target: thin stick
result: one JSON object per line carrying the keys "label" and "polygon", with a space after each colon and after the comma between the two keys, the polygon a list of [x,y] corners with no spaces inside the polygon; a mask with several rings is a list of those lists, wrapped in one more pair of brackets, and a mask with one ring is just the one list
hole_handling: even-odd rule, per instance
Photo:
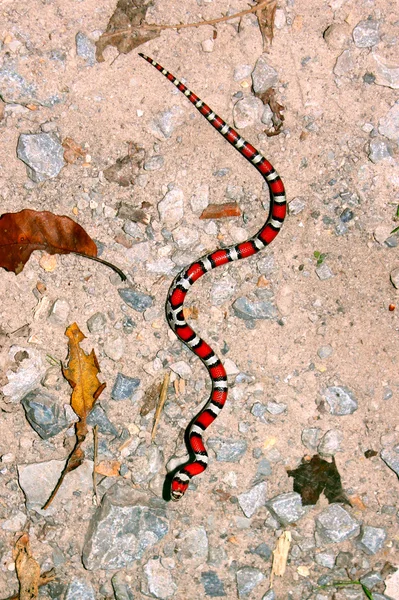
{"label": "thin stick", "polygon": [[[146,30],[157,30],[161,31],[167,29],[180,29],[194,27],[199,27],[205,25],[213,25],[242,17],[248,14],[255,13],[274,2],[276,0],[264,0],[264,1],[249,9],[227,16],[209,20],[185,24],[164,25],[150,24],[143,24],[139,26],[139,29]],[[134,28],[130,27],[125,29],[119,29],[112,33],[105,33],[102,35],[108,39],[132,32]]]}
{"label": "thin stick", "polygon": [[96,469],[98,462],[98,425],[96,424],[93,429],[93,440],[94,444],[93,457],[93,488],[95,500],[97,506],[100,504],[99,499],[97,487]]}
{"label": "thin stick", "polygon": [[160,419],[163,407],[165,403],[167,395],[167,391],[169,383],[170,376],[169,372],[166,372],[164,378],[160,392],[159,402],[155,413],[153,426],[151,436],[151,441],[153,442],[155,438],[156,433]]}

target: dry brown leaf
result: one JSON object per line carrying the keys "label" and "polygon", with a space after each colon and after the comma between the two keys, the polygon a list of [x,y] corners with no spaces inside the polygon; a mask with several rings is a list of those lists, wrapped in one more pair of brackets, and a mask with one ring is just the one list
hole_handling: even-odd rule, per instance
{"label": "dry brown leaf", "polygon": [[140,410],[140,415],[145,416],[155,409],[159,396],[161,388],[161,384],[159,381],[154,383],[145,391],[144,396],[143,403]]}
{"label": "dry brown leaf", "polygon": [[265,4],[259,0],[258,0],[258,4],[263,5],[255,13],[258,20],[259,27],[262,35],[264,51],[267,51],[272,43],[274,35],[274,23],[276,10],[277,6],[277,2],[275,1]]}
{"label": "dry brown leaf", "polygon": [[86,421],[96,401],[106,386],[106,383],[100,383],[98,376],[100,370],[94,350],[88,355],[81,349],[80,344],[85,337],[75,322],[67,328],[65,334],[69,339],[69,359],[68,366],[63,368],[63,374],[70,384],[73,390],[71,400],[71,406],[80,419],[75,425],[76,441],[74,449],[69,457],[59,480],[49,499],[44,506],[43,509],[47,508],[55,496],[66,474],[80,466],[84,459],[85,455],[81,446],[85,439],[88,431]]}
{"label": "dry brown leaf", "polygon": [[62,145],[64,149],[64,159],[67,163],[71,164],[75,163],[78,158],[83,158],[86,156],[86,152],[82,149],[80,145],[75,142],[71,137],[67,137],[63,140]]}
{"label": "dry brown leaf", "polygon": [[30,547],[29,535],[25,532],[16,542],[13,554],[20,588],[19,593],[19,600],[34,600],[38,598],[40,573],[40,565],[32,555]]}
{"label": "dry brown leaf", "polygon": [[116,47],[120,54],[126,54],[135,48],[160,35],[160,28],[154,25],[154,29],[148,28],[144,29],[146,14],[150,4],[145,0],[118,0],[116,8],[108,23],[107,28],[96,43],[96,58],[99,63],[104,61],[103,53],[106,47],[110,45]]}
{"label": "dry brown leaf", "polygon": [[124,157],[117,159],[115,163],[103,171],[105,179],[110,182],[114,182],[123,187],[127,187],[132,184],[133,184],[139,173],[145,157],[144,150],[133,145],[134,150]]}
{"label": "dry brown leaf", "polygon": [[199,219],[216,219],[228,217],[233,217],[241,215],[241,210],[236,202],[227,202],[227,203],[216,205],[218,204],[209,204],[203,211]]}

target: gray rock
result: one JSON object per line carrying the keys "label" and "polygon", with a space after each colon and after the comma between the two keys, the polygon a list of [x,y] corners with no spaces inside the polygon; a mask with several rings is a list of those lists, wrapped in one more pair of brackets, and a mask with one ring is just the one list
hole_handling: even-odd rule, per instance
{"label": "gray rock", "polygon": [[63,157],[64,150],[59,140],[53,134],[43,133],[37,134],[20,134],[17,147],[17,157],[27,165],[27,175],[35,182],[41,182],[56,177],[64,165],[66,164]]}
{"label": "gray rock", "polygon": [[209,571],[203,571],[201,574],[201,582],[204,587],[205,595],[208,597],[222,597],[226,596],[224,589],[224,584],[219,578],[216,572],[211,570]]}
{"label": "gray rock", "polygon": [[[262,600],[276,600],[276,596],[274,591],[275,590],[271,589],[262,597]],[[317,598],[316,600],[318,600]]]}
{"label": "gray rock", "polygon": [[145,161],[143,166],[144,170],[149,171],[155,171],[161,169],[164,165],[164,157],[160,155],[154,155]]}
{"label": "gray rock", "polygon": [[352,391],[345,386],[329,386],[323,393],[323,397],[329,406],[331,415],[342,416],[352,414],[358,409],[358,403]]}
{"label": "gray rock", "polygon": [[259,121],[263,111],[263,104],[261,100],[253,96],[248,96],[239,101],[234,105],[233,116],[234,124],[236,128],[240,129],[252,126]]}
{"label": "gray rock", "polygon": [[104,497],[100,506],[96,511],[90,523],[83,549],[82,558],[85,568],[89,570],[104,569],[120,569],[131,564],[142,557],[146,549],[153,546],[168,533],[169,526],[163,501],[153,501],[150,496],[137,490],[115,486]]}
{"label": "gray rock", "polygon": [[245,196],[245,192],[243,187],[230,184],[229,183],[226,187],[225,196],[230,199],[238,202],[242,200]]}
{"label": "gray rock", "polygon": [[264,105],[262,114],[261,119],[261,121],[268,129],[272,128],[273,124],[273,120],[274,114],[269,105]]}
{"label": "gray rock", "polygon": [[134,596],[132,591],[130,587],[126,582],[125,573],[121,571],[119,571],[112,576],[111,581],[114,593],[115,600],[134,600]]}
{"label": "gray rock", "polygon": [[182,190],[177,188],[174,188],[167,192],[163,198],[163,199],[158,202],[158,210],[160,218],[163,224],[170,227],[175,227],[184,216],[184,194]]}
{"label": "gray rock", "polygon": [[333,71],[337,77],[341,77],[348,76],[353,70],[355,66],[355,61],[351,51],[347,48],[337,59]]}
{"label": "gray rock", "polygon": [[257,546],[253,551],[254,554],[256,554],[265,560],[269,560],[271,558],[272,554],[272,549],[265,543],[263,542]]}
{"label": "gray rock", "polygon": [[210,438],[208,441],[208,446],[213,449],[216,453],[216,457],[217,461],[222,462],[238,462],[242,457],[245,453],[247,449],[247,443],[245,440],[221,438]]}
{"label": "gray rock", "polygon": [[319,454],[325,457],[328,456],[334,456],[337,452],[341,451],[341,444],[344,438],[343,434],[341,431],[334,429],[327,431],[322,438],[317,448]]}
{"label": "gray rock", "polygon": [[332,355],[333,351],[333,348],[329,345],[325,345],[327,346],[321,346],[317,351],[317,353],[320,359],[323,359],[321,360],[328,358]]}
{"label": "gray rock", "polygon": [[[40,353],[32,348],[25,348],[17,345],[13,345],[8,354],[8,358],[11,362],[15,361],[18,366],[17,371],[9,369],[6,373],[8,383],[2,389],[3,394],[10,398],[11,402],[18,402],[31,391],[38,387],[47,370]],[[17,360],[18,355],[23,355],[22,360]]]}
{"label": "gray rock", "polygon": [[233,296],[235,292],[237,284],[234,278],[230,275],[226,273],[226,275],[219,280],[212,284],[211,293],[211,299],[212,305],[217,306],[222,304]]}
{"label": "gray rock", "polygon": [[346,223],[350,221],[354,218],[355,214],[350,208],[346,208],[341,214],[340,216],[340,220],[344,223]]}
{"label": "gray rock", "polygon": [[343,508],[337,504],[331,504],[316,517],[316,529],[322,544],[337,543],[356,536],[360,533],[360,528],[359,523]]}
{"label": "gray rock", "polygon": [[133,483],[140,485],[151,481],[163,466],[163,455],[160,449],[156,445],[146,446],[145,444],[141,444],[136,451],[136,453],[129,460],[129,466],[131,471],[131,475]]}
{"label": "gray rock", "polygon": [[268,301],[257,301],[253,302],[244,297],[239,297],[233,304],[233,309],[237,317],[245,320],[260,319],[275,319],[278,315],[278,310],[272,302]]}
{"label": "gray rock", "polygon": [[93,427],[97,425],[100,432],[101,433],[106,435],[107,434],[115,436],[118,435],[118,431],[112,423],[108,418],[104,410],[97,402],[87,418],[87,424]]}
{"label": "gray rock", "polygon": [[68,586],[63,600],[95,600],[95,593],[92,587],[88,582],[78,579],[74,579]]}
{"label": "gray rock", "polygon": [[123,301],[129,306],[138,312],[143,312],[149,308],[153,305],[153,298],[149,295],[132,288],[123,288],[118,290],[118,292]]}
{"label": "gray rock", "polygon": [[7,519],[2,521],[1,528],[6,531],[13,532],[15,533],[23,530],[27,520],[27,516],[24,512],[20,511],[12,512],[12,515]]}
{"label": "gray rock", "polygon": [[30,392],[23,398],[21,402],[25,410],[27,419],[35,431],[39,434],[42,439],[48,439],[56,435],[61,431],[66,428],[69,424],[64,414],[61,413],[58,399],[41,388],[37,388]]}
{"label": "gray rock", "polygon": [[233,80],[236,81],[241,81],[251,75],[252,67],[250,64],[242,64],[235,67],[233,75]]}
{"label": "gray rock", "polygon": [[361,21],[357,24],[352,33],[355,45],[359,48],[367,48],[375,46],[379,41],[379,35],[378,31],[379,27],[379,22],[374,20],[369,19]]}
{"label": "gray rock", "polygon": [[392,67],[386,64],[384,60],[379,56],[373,52],[373,58],[375,62],[375,67],[374,72],[376,77],[375,82],[376,85],[384,86],[389,87],[392,89],[399,89],[399,67],[397,66]]}
{"label": "gray rock", "polygon": [[267,54],[262,54],[259,58],[256,63],[255,68],[252,73],[253,90],[257,95],[264,92],[271,87],[273,87],[277,84],[278,80],[278,75],[275,69],[267,64],[271,57]]}
{"label": "gray rock", "polygon": [[296,197],[290,201],[288,206],[289,208],[289,213],[294,216],[299,214],[300,213],[304,210],[306,206],[306,202],[304,198],[300,197]]}
{"label": "gray rock", "polygon": [[301,496],[295,492],[290,492],[286,493],[280,494],[270,499],[266,504],[267,507],[271,513],[284,527],[290,523],[294,523],[296,522],[305,515],[306,511],[302,505]]}
{"label": "gray rock", "polygon": [[137,243],[144,241],[146,237],[139,224],[131,220],[127,220],[123,225],[122,230],[128,235],[132,238],[132,242]]}
{"label": "gray rock", "polygon": [[330,553],[322,552],[320,552],[315,554],[315,562],[320,565],[330,569],[333,569],[335,565],[335,555]]}
{"label": "gray rock", "polygon": [[69,303],[64,299],[57,299],[53,304],[51,308],[49,313],[48,320],[51,324],[56,325],[63,326],[67,323],[69,318],[70,308]]}
{"label": "gray rock", "polygon": [[389,139],[399,144],[399,102],[396,102],[390,109],[385,116],[380,119],[378,129],[379,133]]}
{"label": "gray rock", "polygon": [[382,528],[365,525],[362,526],[361,534],[357,543],[357,544],[365,553],[369,555],[373,555],[380,551],[383,546],[387,536],[386,531]]}
{"label": "gray rock", "polygon": [[269,477],[272,473],[272,468],[270,463],[268,459],[264,458],[262,458],[259,462],[257,469],[255,480],[256,481],[263,480],[264,477]]}
{"label": "gray rock", "polygon": [[314,450],[317,448],[318,442],[320,438],[321,432],[320,428],[306,428],[302,430],[301,439],[303,445],[309,449]]}
{"label": "gray rock", "polygon": [[204,527],[200,526],[184,530],[179,536],[176,542],[176,548],[178,555],[180,561],[188,560],[196,564],[201,564],[207,560],[209,545],[206,531]]}
{"label": "gray rock", "polygon": [[140,379],[127,376],[119,372],[115,380],[111,393],[111,398],[117,401],[131,399],[134,393],[138,388],[140,384]]}
{"label": "gray rock", "polygon": [[89,331],[91,332],[89,333],[98,333],[104,331],[106,324],[106,317],[103,313],[99,312],[96,312],[88,319],[86,323]]}
{"label": "gray rock", "polygon": [[369,154],[368,154],[370,161],[376,164],[383,161],[394,163],[394,158],[395,154],[394,149],[391,143],[386,141],[379,138],[373,138],[369,144]]}
{"label": "gray rock", "polygon": [[[19,483],[25,495],[27,507],[32,508],[36,510],[42,507],[52,492],[58,480],[65,465],[65,460],[53,460],[45,462],[22,465],[17,465],[18,473]],[[83,495],[87,492],[92,492],[93,480],[92,476],[93,470],[93,462],[86,459],[79,468],[69,473],[58,492],[53,502],[48,510],[55,510],[60,507],[61,503],[71,499],[74,491],[79,490]]]}
{"label": "gray rock", "polygon": [[361,583],[366,586],[369,590],[373,590],[376,586],[382,584],[384,580],[383,579],[380,573],[371,571],[360,578]]}
{"label": "gray rock", "polygon": [[248,595],[263,581],[264,577],[263,573],[258,569],[249,567],[245,567],[238,570],[236,574],[238,593],[239,599]]}
{"label": "gray rock", "polygon": [[170,364],[170,369],[180,377],[185,380],[189,380],[192,374],[192,370],[190,365],[187,362],[183,361],[178,361]]}
{"label": "gray rock", "polygon": [[273,415],[278,415],[282,414],[287,411],[287,406],[285,403],[281,403],[275,402],[269,401],[271,402],[267,402],[266,407],[267,412],[268,412]]}
{"label": "gray rock", "polygon": [[161,600],[166,600],[174,595],[177,589],[177,587],[172,578],[170,570],[169,570],[162,565],[160,559],[151,559],[144,565],[144,570],[147,580],[142,580],[141,589],[145,595],[150,595]]}
{"label": "gray rock", "polygon": [[252,517],[258,509],[266,503],[267,486],[267,482],[261,482],[253,487],[248,491],[238,495],[238,502],[243,512],[247,518]]}
{"label": "gray rock", "polygon": [[87,66],[94,66],[96,63],[96,47],[94,42],[87,37],[87,35],[81,32],[78,32],[75,37],[76,49],[77,55],[85,60]]}
{"label": "gray rock", "polygon": [[315,269],[316,274],[321,281],[323,281],[333,277],[334,276],[331,270],[328,265],[324,264],[322,264],[322,265]]}
{"label": "gray rock", "polygon": [[11,59],[5,59],[0,69],[0,87],[3,100],[8,103],[27,104],[34,102],[37,95],[36,85],[27,81],[18,71],[17,62]]}
{"label": "gray rock", "polygon": [[125,339],[121,336],[107,338],[103,346],[103,350],[107,357],[116,362],[120,361],[124,354],[125,350]]}
{"label": "gray rock", "polygon": [[382,459],[387,465],[391,469],[396,473],[399,478],[399,445],[391,447],[386,447],[381,450],[380,455]]}
{"label": "gray rock", "polygon": [[199,235],[198,230],[186,227],[178,227],[173,233],[173,238],[179,249],[188,249],[194,247],[194,246],[198,240]]}
{"label": "gray rock", "polygon": [[180,106],[174,105],[169,109],[165,111],[158,114],[153,123],[153,128],[155,133],[163,137],[167,138],[171,137],[175,129],[184,123],[185,119],[185,112]]}
{"label": "gray rock", "polygon": [[266,255],[257,260],[257,269],[259,273],[263,274],[268,277],[272,274],[275,268],[275,260],[273,254],[266,254]]}

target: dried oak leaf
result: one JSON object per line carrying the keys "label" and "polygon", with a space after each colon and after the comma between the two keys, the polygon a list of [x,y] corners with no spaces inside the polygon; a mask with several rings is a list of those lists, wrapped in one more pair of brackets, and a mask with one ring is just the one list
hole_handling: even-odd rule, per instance
{"label": "dried oak leaf", "polygon": [[106,383],[100,383],[98,376],[100,368],[93,349],[88,356],[80,346],[80,342],[86,338],[79,328],[75,322],[67,328],[65,334],[69,339],[69,359],[68,366],[63,368],[63,374],[70,384],[73,390],[71,400],[71,407],[80,419],[75,425],[76,441],[73,451],[69,457],[59,480],[49,499],[46,503],[43,508],[47,508],[55,496],[66,474],[80,466],[84,459],[85,455],[81,446],[85,439],[88,431],[87,424],[87,418],[93,408],[96,401],[106,386]]}
{"label": "dried oak leaf", "polygon": [[126,156],[122,158],[118,158],[114,164],[104,170],[104,176],[108,182],[114,182],[123,187],[127,187],[134,182],[139,173],[144,160],[144,149],[134,146],[131,152]]}
{"label": "dried oak leaf", "polygon": [[43,250],[50,254],[64,254],[73,252],[93,257],[97,257],[97,248],[95,243],[80,225],[68,217],[55,215],[47,211],[40,212],[29,209],[25,209],[16,213],[6,213],[0,216],[0,267],[17,274],[21,272],[34,250]]}
{"label": "dried oak leaf", "polygon": [[159,36],[161,31],[158,27],[150,28],[144,28],[146,15],[148,9],[150,5],[146,0],[119,0],[115,10],[108,23],[107,28],[96,43],[96,58],[98,62],[103,62],[104,58],[103,53],[106,47],[110,45],[116,47],[120,54],[126,54],[135,48]]}
{"label": "dried oak leaf", "polygon": [[287,471],[289,476],[294,478],[294,491],[301,495],[303,505],[312,505],[316,504],[322,491],[330,503],[342,503],[351,505],[350,501],[342,488],[340,475],[337,469],[334,457],[331,463],[326,461],[316,454],[310,460],[303,458],[300,466],[296,469]]}
{"label": "dried oak leaf", "polygon": [[203,211],[199,219],[216,219],[230,217],[241,216],[241,210],[236,202],[227,202],[229,203],[218,204],[209,204]]}
{"label": "dried oak leaf", "polygon": [[262,2],[263,7],[256,11],[255,14],[258,20],[259,27],[262,35],[264,50],[267,51],[271,45],[274,35],[274,26],[275,16],[277,5],[277,1],[272,1],[263,6],[263,0],[258,0],[258,4]]}
{"label": "dried oak leaf", "polygon": [[20,586],[19,595],[20,600],[34,600],[38,598],[39,591],[40,565],[32,555],[30,547],[29,536],[26,532],[17,541],[13,552],[16,570]]}

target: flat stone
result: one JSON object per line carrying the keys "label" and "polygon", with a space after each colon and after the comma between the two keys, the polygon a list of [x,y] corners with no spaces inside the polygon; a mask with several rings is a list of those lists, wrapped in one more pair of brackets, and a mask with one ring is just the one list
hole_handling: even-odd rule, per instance
{"label": "flat stone", "polygon": [[278,415],[282,414],[287,411],[287,406],[285,403],[269,401],[268,403],[267,401],[266,408],[267,412],[268,412],[273,415]]}
{"label": "flat stone", "polygon": [[174,188],[166,193],[162,200],[158,202],[158,210],[160,218],[163,224],[170,227],[175,227],[184,216],[184,194],[182,190],[177,188]]}
{"label": "flat stone", "polygon": [[144,572],[147,580],[142,580],[141,589],[145,595],[150,595],[161,600],[166,600],[174,595],[177,589],[177,587],[172,578],[170,570],[164,567],[161,563],[160,559],[150,559],[144,566]]}
{"label": "flat stone", "polygon": [[245,567],[238,570],[236,574],[238,593],[239,598],[242,598],[248,595],[263,581],[264,577],[263,573],[258,569],[250,567]]}
{"label": "flat stone", "polygon": [[242,65],[237,65],[234,70],[233,76],[233,80],[236,81],[241,81],[245,79],[251,75],[252,69],[252,65],[248,64],[240,64]]}
{"label": "flat stone", "polygon": [[302,430],[301,439],[304,446],[311,450],[316,450],[321,434],[320,428],[306,428]]}
{"label": "flat stone", "polygon": [[56,177],[64,165],[66,164],[63,157],[64,150],[59,140],[52,134],[42,133],[36,134],[20,134],[17,147],[17,157],[27,165],[27,175],[35,182],[41,182]]}
{"label": "flat stone", "polygon": [[369,48],[375,46],[379,41],[379,22],[374,20],[369,19],[361,21],[357,24],[352,33],[356,48]]}
{"label": "flat stone", "polygon": [[260,319],[275,319],[278,315],[278,310],[272,302],[266,301],[256,301],[254,302],[249,300],[245,297],[239,297],[233,304],[233,309],[237,317],[245,320]]}
{"label": "flat stone", "polygon": [[112,337],[106,339],[103,347],[104,351],[108,358],[109,358],[115,362],[118,362],[123,356],[125,352],[125,340],[121,335],[116,337]]}
{"label": "flat stone", "polygon": [[198,240],[199,236],[198,230],[193,228],[185,227],[179,227],[173,231],[173,238],[179,249],[186,249],[191,248],[195,245]]}
{"label": "flat stone", "polygon": [[202,183],[196,187],[195,191],[193,195],[190,200],[191,207],[194,212],[201,212],[208,206],[209,202],[209,184]]}
{"label": "flat stone", "polygon": [[223,582],[219,578],[215,571],[210,570],[208,571],[203,571],[201,574],[201,582],[204,587],[205,595],[208,597],[222,597],[226,596]]}
{"label": "flat stone", "polygon": [[145,161],[143,166],[144,170],[149,171],[153,171],[160,170],[164,165],[164,157],[160,155],[154,155]]}
{"label": "flat stone", "polygon": [[118,435],[118,431],[112,423],[108,418],[104,410],[100,405],[101,404],[96,403],[94,407],[91,411],[87,418],[87,424],[93,427],[97,425],[100,433],[105,434],[116,436]]}
{"label": "flat stone", "polygon": [[365,575],[360,578],[361,583],[366,586],[369,590],[373,590],[377,585],[380,586],[384,581],[380,573],[371,571],[371,572],[366,573]]}
{"label": "flat stone", "polygon": [[253,487],[248,491],[240,494],[238,497],[238,502],[243,512],[247,518],[251,518],[260,507],[265,505],[266,501],[267,487],[267,482],[261,482]]}
{"label": "flat stone", "polygon": [[13,59],[5,59],[0,69],[0,86],[2,97],[6,103],[27,104],[35,102],[37,97],[37,89],[35,84],[28,81],[18,72],[18,63]]}
{"label": "flat stone", "polygon": [[294,523],[296,522],[305,515],[306,511],[302,505],[301,496],[295,492],[288,492],[276,496],[267,501],[266,505],[271,513],[284,527],[290,523]]}
{"label": "flat stone", "polygon": [[234,278],[230,275],[226,273],[219,281],[215,281],[212,285],[211,292],[211,301],[213,306],[219,306],[228,300],[231,299],[235,292],[237,285],[237,283]]}
{"label": "flat stone", "polygon": [[143,242],[146,238],[145,234],[142,229],[143,225],[129,219],[124,222],[122,229],[131,239],[132,243],[138,243]]}
{"label": "flat stone", "polygon": [[235,128],[241,129],[252,126],[260,120],[263,110],[263,104],[261,100],[253,96],[248,96],[239,101],[234,105],[233,112],[233,117]]}
{"label": "flat stone", "polygon": [[304,198],[300,197],[296,197],[290,201],[288,205],[289,211],[290,214],[295,216],[299,214],[305,209],[306,205],[306,201]]}
{"label": "flat stone", "polygon": [[323,393],[323,397],[326,401],[332,415],[341,416],[352,414],[358,409],[358,403],[352,391],[345,386],[329,386]]}
{"label": "flat stone", "polygon": [[149,308],[153,305],[153,298],[149,295],[138,291],[132,288],[123,288],[118,290],[118,292],[123,301],[129,306],[138,312],[143,312]]}
{"label": "flat stone", "polygon": [[96,63],[96,47],[94,42],[88,38],[88,36],[82,32],[78,32],[75,37],[76,49],[77,55],[85,60],[87,66],[94,66]]}
{"label": "flat stone", "polygon": [[[271,589],[262,597],[262,600],[276,600],[276,596],[274,591],[275,590]],[[316,600],[318,600],[317,597]]]}
{"label": "flat stone", "polygon": [[363,525],[361,530],[361,534],[357,543],[358,547],[360,547],[366,554],[373,555],[380,551],[383,546],[387,536],[386,531],[382,528],[365,525]]}
{"label": "flat stone", "polygon": [[63,600],[96,600],[94,591],[92,587],[88,582],[81,580],[77,579],[73,579],[71,583],[68,586]]}
{"label": "flat stone", "polygon": [[255,68],[252,73],[253,91],[254,89],[255,94],[259,94],[263,93],[271,87],[277,86],[278,79],[278,75],[276,70],[267,63],[270,59],[270,55],[265,53],[260,56],[256,63]]}
{"label": "flat stone", "polygon": [[238,462],[242,457],[245,453],[247,449],[247,442],[244,440],[236,439],[218,438],[209,438],[208,443],[209,447],[213,449],[216,453],[216,457],[217,461],[222,462]]}
{"label": "flat stone", "polygon": [[394,164],[395,160],[395,152],[392,143],[389,142],[380,138],[373,138],[369,144],[369,151],[368,156],[371,162],[377,164],[384,161]]}
{"label": "flat stone", "polygon": [[386,64],[382,57],[374,53],[373,52],[372,56],[375,62],[374,72],[376,77],[375,82],[376,85],[384,86],[389,87],[392,89],[399,89],[399,66],[390,66]]}
{"label": "flat stone", "polygon": [[139,378],[135,378],[127,376],[119,372],[115,380],[111,393],[111,398],[117,401],[131,399],[133,395],[140,385],[141,380]]}
{"label": "flat stone", "polygon": [[191,378],[192,374],[192,370],[190,365],[184,361],[179,361],[169,365],[172,371],[177,374],[177,375],[183,379],[188,380]]}
{"label": "flat stone", "polygon": [[129,460],[129,468],[130,466],[132,480],[134,484],[141,485],[150,481],[158,474],[164,464],[163,455],[160,449],[156,445],[148,446],[141,444],[137,449],[134,455]]}
{"label": "flat stone", "polygon": [[70,307],[68,301],[64,299],[57,299],[53,304],[51,308],[49,313],[48,320],[51,324],[59,326],[65,326],[69,319]]}
{"label": "flat stone", "polygon": [[323,456],[334,456],[337,452],[342,451],[341,446],[344,436],[342,432],[335,429],[331,429],[326,432],[323,436],[318,445],[317,449],[319,454]]}
{"label": "flat stone", "polygon": [[272,549],[264,542],[263,542],[257,546],[253,551],[254,554],[256,554],[265,560],[269,560],[271,558],[272,554]]}
{"label": "flat stone", "polygon": [[321,281],[323,281],[331,278],[334,276],[329,266],[325,264],[322,264],[321,266],[315,269],[316,274]]}
{"label": "flat stone", "polygon": [[165,504],[159,500],[153,500],[151,496],[138,490],[120,486],[114,486],[103,498],[101,505],[96,511],[89,525],[83,549],[82,558],[85,568],[89,570],[106,569],[119,569],[129,566],[137,560],[141,559],[145,551],[159,542],[168,532],[169,526],[165,510]]}
{"label": "flat stone", "polygon": [[391,469],[395,472],[399,478],[399,445],[391,447],[386,447],[381,450],[380,455],[382,459],[387,465]]}
{"label": "flat stone", "polygon": [[27,519],[26,514],[21,511],[18,511],[9,518],[2,522],[1,529],[12,532],[17,532],[22,531],[26,523]]}
{"label": "flat stone", "polygon": [[89,331],[91,332],[89,333],[98,333],[104,331],[106,324],[106,317],[103,313],[99,312],[96,312],[88,319],[86,323]]}
{"label": "flat stone", "polygon": [[61,431],[66,428],[69,424],[65,416],[61,411],[58,399],[41,388],[37,388],[30,392],[22,399],[21,403],[25,410],[27,419],[35,431],[39,434],[42,439],[48,439],[56,435]]}
{"label": "flat stone", "polygon": [[[26,464],[22,464],[17,466],[18,471],[19,483],[25,495],[27,507],[37,510],[41,508],[49,497],[57,482],[65,465],[66,461],[62,460],[51,460],[46,462]],[[93,461],[85,460],[80,467],[68,474],[58,492],[48,511],[52,511],[57,510],[63,501],[71,499],[73,492],[79,490],[83,495],[87,492],[92,492],[93,482],[92,476],[93,470]]]}
{"label": "flat stone", "polygon": [[151,273],[166,275],[171,275],[175,271],[176,267],[175,263],[171,259],[167,257],[163,257],[154,262],[148,262],[146,266],[146,270]]}
{"label": "flat stone", "polygon": [[112,587],[114,592],[115,600],[134,600],[134,596],[131,588],[127,582],[125,573],[123,571],[119,571],[113,575],[111,579]]}
{"label": "flat stone", "polygon": [[209,547],[207,533],[204,527],[200,526],[184,530],[181,533],[176,541],[176,548],[178,555],[180,561],[188,560],[196,564],[201,564],[207,560]]}
{"label": "flat stone", "polygon": [[324,359],[328,358],[332,355],[333,351],[333,349],[330,345],[326,345],[318,348],[317,353],[320,359],[324,360]]}
{"label": "flat stone", "polygon": [[327,568],[332,569],[334,568],[335,564],[335,555],[330,553],[324,552],[320,552],[315,554],[315,562],[320,565]]}
{"label": "flat stone", "polygon": [[333,71],[337,77],[342,77],[349,76],[354,69],[356,63],[352,53],[348,48],[337,58]]}
{"label": "flat stone", "polygon": [[32,348],[25,348],[17,345],[13,345],[8,354],[8,358],[12,363],[18,354],[22,354],[25,357],[19,362],[17,370],[7,370],[6,375],[9,382],[2,389],[3,394],[10,398],[11,402],[18,402],[34,389],[40,386],[41,381],[47,371],[47,367],[44,363],[41,354],[36,350]]}
{"label": "flat stone", "polygon": [[316,517],[316,528],[322,544],[338,543],[354,537],[358,535],[360,531],[360,525],[347,511],[338,504],[331,504]]}
{"label": "flat stone", "polygon": [[386,114],[386,115],[379,120],[378,132],[390,140],[399,143],[399,102],[396,102],[390,109]]}

